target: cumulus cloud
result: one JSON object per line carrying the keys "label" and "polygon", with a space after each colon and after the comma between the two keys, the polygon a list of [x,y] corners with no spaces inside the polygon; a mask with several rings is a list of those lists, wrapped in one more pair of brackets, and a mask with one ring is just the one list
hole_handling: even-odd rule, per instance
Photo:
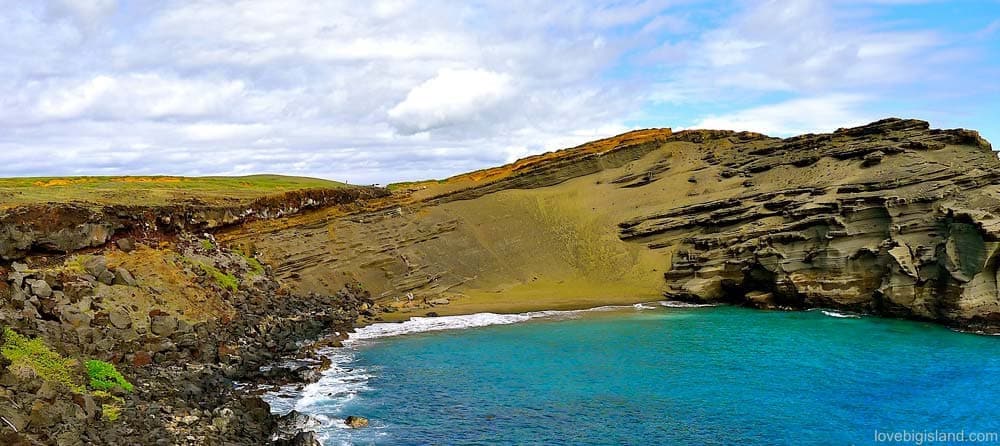
{"label": "cumulus cloud", "polygon": [[746,128],[780,135],[833,128],[879,117],[873,110],[892,112],[932,109],[946,115],[962,96],[957,93],[914,105],[898,104],[956,84],[972,90],[971,72],[996,73],[996,65],[983,64],[979,52],[996,32],[988,17],[963,40],[944,31],[885,20],[897,6],[861,1],[737,1],[724,8],[698,0],[626,0],[558,2],[543,0],[489,0],[460,4],[443,0],[374,0],[369,2],[284,0],[121,2],[113,0],[3,2],[0,23],[6,37],[0,40],[0,175],[121,174],[232,174],[268,172],[318,176],[361,183],[443,177],[512,160],[517,157],[570,146],[642,126]]}
{"label": "cumulus cloud", "polygon": [[839,128],[859,125],[876,120],[877,116],[860,109],[866,98],[860,95],[844,94],[834,94],[823,96],[793,99],[774,104],[755,107],[728,114],[704,117],[691,128],[741,130],[758,132],[775,136],[789,136],[812,132],[829,132]]}
{"label": "cumulus cloud", "polygon": [[224,107],[243,93],[245,89],[244,83],[238,80],[217,82],[198,80],[167,78],[157,74],[131,74],[117,77],[102,75],[68,85],[50,85],[40,94],[35,108],[40,118],[66,119],[89,115],[105,118],[123,119],[154,118],[185,116],[197,116],[222,112]]}
{"label": "cumulus cloud", "polygon": [[393,123],[403,132],[411,134],[457,123],[478,120],[482,112],[491,108],[512,94],[512,84],[510,76],[481,69],[443,69],[434,77],[416,86],[410,90],[404,100],[389,110],[388,115]]}

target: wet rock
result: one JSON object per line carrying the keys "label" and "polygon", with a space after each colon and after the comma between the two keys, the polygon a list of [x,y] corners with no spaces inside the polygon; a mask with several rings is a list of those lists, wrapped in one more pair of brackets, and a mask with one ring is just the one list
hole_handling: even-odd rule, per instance
{"label": "wet rock", "polygon": [[345,424],[350,427],[355,429],[367,427],[369,424],[369,420],[365,418],[357,416],[348,416],[345,420]]}
{"label": "wet rock", "polygon": [[276,446],[322,446],[315,432],[308,431],[310,432],[298,432],[295,436],[290,439],[285,440],[283,439],[276,440],[273,444]]}

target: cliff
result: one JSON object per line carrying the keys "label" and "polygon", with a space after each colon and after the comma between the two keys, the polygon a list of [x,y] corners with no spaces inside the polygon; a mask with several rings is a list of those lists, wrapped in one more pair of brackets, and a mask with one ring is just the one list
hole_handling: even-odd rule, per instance
{"label": "cliff", "polygon": [[[116,179],[0,180],[0,196],[15,197],[0,202],[0,354],[0,445],[50,444],[315,444],[305,432],[293,438],[302,421],[299,416],[276,417],[250,387],[235,387],[236,383],[269,385],[307,382],[318,377],[311,369],[325,362],[305,345],[331,334],[346,332],[372,304],[366,292],[354,283],[328,294],[295,294],[282,287],[251,252],[221,246],[206,232],[251,221],[284,218],[318,208],[354,209],[373,197],[389,195],[383,189],[332,184],[318,180],[256,177],[227,179],[176,179],[140,189],[130,182],[123,188],[89,190],[78,185],[114,183]],[[293,368],[276,366],[287,358],[298,358]]]}
{"label": "cliff", "polygon": [[[356,323],[423,315],[563,309],[667,299],[789,309],[823,307],[895,317],[930,320],[968,330],[1000,333],[1000,162],[988,143],[972,130],[937,130],[918,120],[889,119],[832,133],[781,139],[748,132],[655,129],[638,131],[443,180],[394,185],[390,189],[323,184],[306,179],[218,179],[174,189],[80,189],[72,185],[92,179],[0,180],[0,285],[0,393],[10,404],[0,406],[0,444],[104,444],[169,442],[173,444],[258,444],[275,439],[312,445],[308,438],[289,439],[301,419],[272,417],[265,403],[235,382],[271,385],[315,379],[310,367],[324,362],[303,345],[331,333],[342,335]],[[271,366],[294,356],[293,369]]]}
{"label": "cliff", "polygon": [[520,310],[543,305],[556,308],[660,298],[792,308],[827,307],[891,316],[933,320],[964,328],[996,330],[1000,321],[1000,295],[997,287],[1000,162],[988,143],[971,130],[932,130],[925,121],[888,119],[859,127],[782,139],[747,132],[647,130],[633,133],[442,181],[401,185],[380,211],[364,213],[317,212],[290,223],[259,222],[224,233],[222,239],[253,244],[275,267],[276,273],[298,291],[330,291],[353,279],[363,282],[398,318],[429,311],[444,314],[481,310]]}

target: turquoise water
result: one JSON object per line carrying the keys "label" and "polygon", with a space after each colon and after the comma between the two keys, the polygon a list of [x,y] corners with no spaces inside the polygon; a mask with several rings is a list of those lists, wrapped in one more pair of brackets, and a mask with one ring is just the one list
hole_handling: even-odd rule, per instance
{"label": "turquoise water", "polygon": [[[873,444],[876,431],[1000,431],[1000,337],[956,333],[931,324],[880,319],[831,317],[821,312],[767,312],[728,307],[708,308],[666,308],[580,313],[573,317],[537,318],[521,323],[362,340],[335,354],[339,365],[321,382],[309,387],[294,406],[329,423],[321,428],[328,444]],[[369,418],[373,426],[359,431],[342,428],[339,421],[350,414]]]}

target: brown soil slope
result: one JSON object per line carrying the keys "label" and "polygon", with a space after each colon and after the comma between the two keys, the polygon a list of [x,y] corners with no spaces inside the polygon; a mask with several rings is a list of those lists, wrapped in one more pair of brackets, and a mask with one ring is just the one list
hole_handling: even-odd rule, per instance
{"label": "brown soil slope", "polygon": [[582,307],[596,304],[634,302],[662,297],[700,301],[728,301],[767,307],[833,307],[897,316],[931,319],[955,325],[995,328],[1000,318],[997,236],[1000,232],[1000,163],[987,142],[968,130],[933,130],[924,121],[891,119],[832,133],[780,139],[747,132],[657,130],[636,132],[445,181],[411,185],[408,192],[384,200],[385,208],[376,212],[347,214],[337,210],[320,211],[286,220],[250,223],[221,237],[250,245],[262,252],[283,279],[299,291],[331,292],[357,279],[385,304],[400,308],[400,316],[425,313],[431,305],[438,314]]}

